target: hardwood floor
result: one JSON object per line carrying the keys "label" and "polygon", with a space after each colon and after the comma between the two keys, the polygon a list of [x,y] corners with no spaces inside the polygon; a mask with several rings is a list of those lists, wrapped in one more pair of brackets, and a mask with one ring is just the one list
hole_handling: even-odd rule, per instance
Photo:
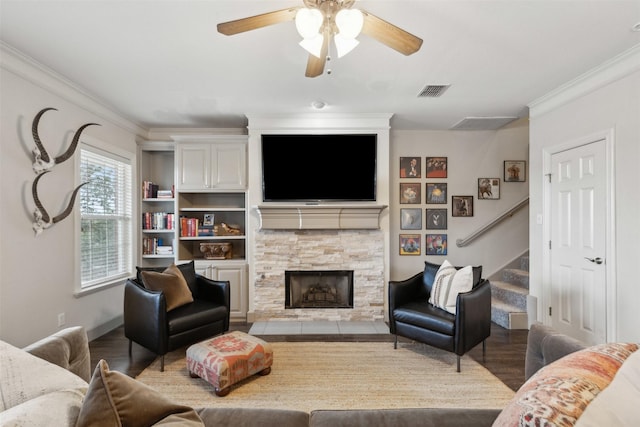
{"label": "hardwood floor", "polygon": [[[482,345],[477,346],[463,357],[471,357],[485,367],[515,392],[524,382],[524,367],[528,330],[508,330],[492,323],[491,335],[486,344],[486,356],[483,362]],[[110,369],[122,372],[132,377],[137,377],[157,356],[134,342],[131,358],[128,353],[128,341],[124,335],[124,328],[121,326],[89,343],[91,355],[91,365],[95,367],[100,359],[105,359],[109,365]],[[392,343],[394,339],[393,335],[277,335],[261,336],[266,341],[274,342],[283,341],[333,341],[338,339],[342,341],[379,341]],[[248,332],[251,325],[246,323],[233,323],[230,329]]]}

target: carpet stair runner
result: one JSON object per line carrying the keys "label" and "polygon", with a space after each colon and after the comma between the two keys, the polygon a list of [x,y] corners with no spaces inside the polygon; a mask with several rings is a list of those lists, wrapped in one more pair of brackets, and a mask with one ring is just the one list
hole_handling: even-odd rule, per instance
{"label": "carpet stair runner", "polygon": [[492,310],[491,317],[493,322],[507,329],[528,329],[527,300],[529,293],[529,252],[521,256],[490,278],[492,293]]}

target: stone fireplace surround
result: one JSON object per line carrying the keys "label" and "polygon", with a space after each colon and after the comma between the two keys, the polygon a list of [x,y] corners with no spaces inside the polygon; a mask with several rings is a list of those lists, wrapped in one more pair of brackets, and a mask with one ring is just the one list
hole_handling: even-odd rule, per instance
{"label": "stone fireplace surround", "polygon": [[[254,293],[255,302],[254,321],[281,320],[377,321],[384,319],[384,233],[380,230],[261,230],[256,233],[255,258],[255,269],[256,277]],[[286,270],[354,270],[353,308],[319,308],[285,309],[285,274]]]}

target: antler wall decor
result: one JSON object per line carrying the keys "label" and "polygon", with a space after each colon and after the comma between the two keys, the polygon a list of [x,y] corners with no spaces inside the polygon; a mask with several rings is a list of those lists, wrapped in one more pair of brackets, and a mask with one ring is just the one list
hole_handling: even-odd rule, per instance
{"label": "antler wall decor", "polygon": [[88,182],[84,182],[74,189],[70,200],[66,208],[58,215],[52,218],[50,216],[39,199],[37,186],[40,178],[51,171],[44,171],[36,177],[32,185],[32,194],[35,205],[36,203],[36,208],[34,212],[34,217],[33,228],[37,235],[54,224],[59,222],[69,216],[72,211],[76,196],[81,187],[89,183]]}
{"label": "antler wall decor", "polygon": [[94,125],[101,126],[96,123],[86,123],[77,130],[69,147],[63,154],[52,160],[42,143],[38,133],[38,125],[41,117],[46,111],[53,110],[57,111],[57,108],[47,107],[38,112],[33,121],[32,128],[32,134],[36,146],[32,151],[34,159],[33,160],[33,168],[35,173],[38,174],[52,169],[55,165],[63,162],[70,158],[74,153],[77,147],[81,133],[86,127]]}
{"label": "antler wall decor", "polygon": [[32,134],[36,147],[32,150],[33,158],[33,170],[37,175],[32,184],[32,195],[36,208],[33,214],[34,217],[33,228],[37,236],[41,234],[44,230],[61,221],[71,214],[78,191],[89,182],[84,182],[74,189],[70,200],[66,208],[58,215],[51,217],[43,206],[38,194],[38,184],[41,178],[52,170],[54,166],[63,162],[71,158],[77,147],[81,135],[85,128],[94,125],[101,126],[96,123],[87,123],[80,127],[76,132],[70,145],[63,154],[52,159],[46,150],[39,136],[38,129],[39,122],[43,114],[51,109],[57,111],[57,108],[48,107],[39,111],[34,118],[32,125]]}

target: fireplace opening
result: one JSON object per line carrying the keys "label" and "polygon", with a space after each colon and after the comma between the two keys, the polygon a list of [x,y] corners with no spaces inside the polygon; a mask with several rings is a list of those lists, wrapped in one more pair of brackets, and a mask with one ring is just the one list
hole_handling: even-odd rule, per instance
{"label": "fireplace opening", "polygon": [[285,271],[285,309],[302,308],[353,308],[353,270],[313,270],[311,271]]}

